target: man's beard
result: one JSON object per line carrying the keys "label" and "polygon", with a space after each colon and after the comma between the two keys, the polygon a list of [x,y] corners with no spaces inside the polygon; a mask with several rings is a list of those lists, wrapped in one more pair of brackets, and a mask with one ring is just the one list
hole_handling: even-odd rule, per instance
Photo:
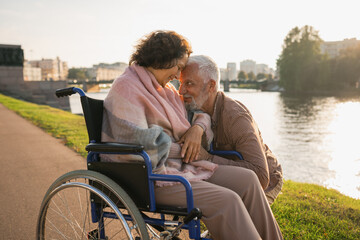
{"label": "man's beard", "polygon": [[203,105],[207,100],[209,96],[205,94],[201,93],[198,97],[196,102],[194,98],[195,97],[186,94],[183,96],[187,98],[189,97],[193,100],[189,103],[185,102],[185,108],[189,111],[200,110]]}

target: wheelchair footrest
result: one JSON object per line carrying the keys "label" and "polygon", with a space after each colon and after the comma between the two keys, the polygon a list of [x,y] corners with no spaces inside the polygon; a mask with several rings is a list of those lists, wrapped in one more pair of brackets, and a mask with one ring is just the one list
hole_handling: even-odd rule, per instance
{"label": "wheelchair footrest", "polygon": [[200,209],[199,208],[195,208],[185,217],[184,222],[184,224],[187,224],[192,220],[196,218],[200,219],[202,217],[202,213]]}
{"label": "wheelchair footrest", "polygon": [[162,238],[159,239],[163,240],[170,240],[178,236],[180,232],[183,225],[187,224],[191,221],[195,219],[199,219],[202,217],[202,213],[200,209],[198,208],[193,208],[190,213],[184,218],[184,222],[178,225],[171,233],[167,231],[163,232],[162,233]]}

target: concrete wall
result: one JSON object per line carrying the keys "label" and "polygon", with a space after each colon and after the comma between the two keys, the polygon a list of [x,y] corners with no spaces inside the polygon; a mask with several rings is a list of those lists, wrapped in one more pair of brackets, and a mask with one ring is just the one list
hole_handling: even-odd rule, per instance
{"label": "concrete wall", "polygon": [[55,90],[61,88],[67,87],[67,81],[24,81],[23,76],[23,67],[17,66],[0,66],[0,91],[13,96],[19,98],[32,102],[39,104],[43,104],[62,109],[66,110],[70,110],[70,105],[68,97],[62,98],[57,98],[55,95]]}
{"label": "concrete wall", "polygon": [[23,67],[21,66],[0,66],[0,90],[7,91],[11,92],[17,90],[22,83],[24,82],[23,77]]}
{"label": "concrete wall", "polygon": [[23,95],[28,96],[28,100],[39,104],[43,104],[51,106],[56,108],[60,108],[64,110],[69,110],[70,112],[70,107],[69,98],[65,97],[57,98],[54,92],[58,89],[67,87],[67,81],[25,81],[23,87],[24,85],[24,90]]}

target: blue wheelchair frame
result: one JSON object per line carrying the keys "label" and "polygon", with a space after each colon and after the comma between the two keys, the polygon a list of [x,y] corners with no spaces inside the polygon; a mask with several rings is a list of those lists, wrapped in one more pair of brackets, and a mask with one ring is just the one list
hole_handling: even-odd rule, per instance
{"label": "blue wheelchair frame", "polygon": [[227,151],[217,150],[213,150],[213,143],[211,143],[209,153],[213,155],[226,156],[236,156],[240,159],[238,160],[244,160],[244,159],[241,153],[236,151]]}
{"label": "blue wheelchair frame", "polygon": [[[114,154],[127,155],[132,154],[141,156],[144,160],[147,170],[148,185],[149,187],[150,200],[149,209],[150,212],[156,212],[156,208],[154,188],[154,181],[180,182],[185,188],[187,203],[187,212],[189,217],[194,207],[193,194],[191,185],[188,180],[180,176],[155,174],[152,171],[152,165],[148,154],[144,150],[132,153],[116,152],[111,152],[89,151],[87,157],[87,163],[90,164],[93,162],[99,162],[100,154]],[[187,229],[189,232],[189,238],[197,240],[211,240],[200,237],[200,216],[196,217],[187,224],[183,224],[182,229]],[[114,213],[102,212],[102,209],[98,209],[95,203],[91,203],[92,220],[95,224],[97,221],[100,227],[104,223],[102,217],[113,218],[117,218]],[[165,226],[165,216],[161,212],[161,219],[151,218],[147,216],[143,216],[145,223],[154,225]],[[236,155],[239,159],[243,160],[242,156],[239,152],[233,151],[219,151],[213,150],[212,143],[211,145],[209,153],[219,155]],[[78,93],[82,97],[86,97],[86,95],[82,89],[73,87],[72,89],[73,93]],[[100,228],[100,238],[105,240],[105,229]],[[132,220],[131,215],[124,215],[125,220]],[[94,140],[90,140],[89,146],[97,141]]]}

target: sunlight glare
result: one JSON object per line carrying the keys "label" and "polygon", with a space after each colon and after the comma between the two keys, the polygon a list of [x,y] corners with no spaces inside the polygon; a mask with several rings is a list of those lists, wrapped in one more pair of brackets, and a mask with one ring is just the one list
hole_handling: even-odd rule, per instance
{"label": "sunlight glare", "polygon": [[[345,103],[338,103],[335,109],[335,117],[330,124],[328,129],[330,133],[328,139],[326,139],[330,145],[330,149],[332,149],[331,160],[329,163],[329,169],[334,171],[336,173],[334,178],[329,179],[325,184],[331,188],[335,188],[348,195],[356,198],[360,198],[360,193],[359,189],[360,185],[360,156],[359,151],[353,151],[359,148],[360,124],[360,102],[347,102]],[[359,111],[354,111],[354,109],[359,109]]]}

